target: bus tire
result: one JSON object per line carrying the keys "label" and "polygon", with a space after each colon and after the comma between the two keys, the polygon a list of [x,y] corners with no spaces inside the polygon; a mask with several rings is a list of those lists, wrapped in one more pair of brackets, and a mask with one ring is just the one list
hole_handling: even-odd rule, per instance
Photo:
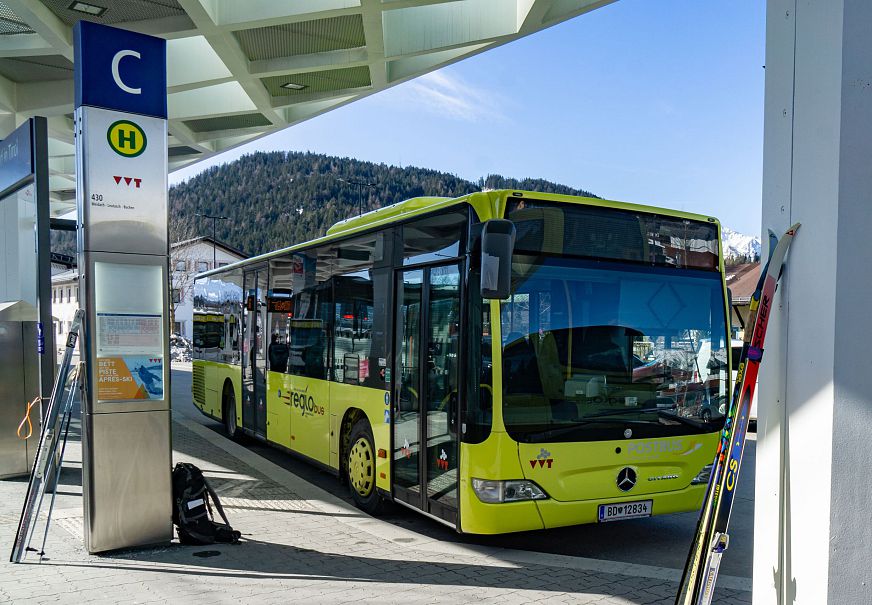
{"label": "bus tire", "polygon": [[376,452],[371,428],[366,418],[361,418],[355,423],[350,432],[345,466],[346,478],[352,498],[356,506],[368,514],[375,516],[381,513],[383,508],[383,501],[376,487]]}
{"label": "bus tire", "polygon": [[222,419],[225,432],[228,437],[235,440],[239,437],[240,433],[237,423],[236,416],[236,403],[235,392],[232,385],[229,382],[225,384],[222,396]]}

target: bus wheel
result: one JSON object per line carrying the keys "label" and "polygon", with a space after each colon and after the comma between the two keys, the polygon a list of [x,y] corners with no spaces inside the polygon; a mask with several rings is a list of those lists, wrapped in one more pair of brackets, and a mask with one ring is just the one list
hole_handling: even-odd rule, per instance
{"label": "bus wheel", "polygon": [[237,426],[236,413],[236,406],[235,393],[231,385],[227,385],[224,389],[223,397],[222,416],[225,431],[228,437],[235,440],[239,435],[239,431]]}
{"label": "bus wheel", "polygon": [[371,429],[366,419],[360,419],[354,425],[350,433],[348,454],[346,461],[346,470],[348,483],[351,495],[357,507],[373,516],[381,512],[383,501],[376,488],[376,462],[374,442]]}

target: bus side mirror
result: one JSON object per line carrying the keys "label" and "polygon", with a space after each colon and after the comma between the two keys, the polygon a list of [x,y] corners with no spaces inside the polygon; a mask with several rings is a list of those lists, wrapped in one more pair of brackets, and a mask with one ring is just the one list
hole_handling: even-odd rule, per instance
{"label": "bus side mirror", "polygon": [[507,299],[511,293],[511,263],[516,231],[514,224],[510,220],[500,219],[491,219],[484,223],[481,250],[481,277],[480,286],[482,299]]}

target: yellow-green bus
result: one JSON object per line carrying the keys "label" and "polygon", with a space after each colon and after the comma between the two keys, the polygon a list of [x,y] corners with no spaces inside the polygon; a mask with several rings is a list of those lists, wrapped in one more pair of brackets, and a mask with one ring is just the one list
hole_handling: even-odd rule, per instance
{"label": "yellow-green bus", "polygon": [[[194,405],[223,424],[231,436],[246,434],[303,457],[340,475],[360,509],[376,514],[386,500],[410,507],[465,533],[492,534],[625,519],[698,509],[703,498],[729,386],[728,301],[716,218],[605,200],[522,191],[484,191],[457,198],[415,198],[340,222],[323,237],[199,275],[195,285]],[[212,333],[219,324],[228,331],[219,339]]]}

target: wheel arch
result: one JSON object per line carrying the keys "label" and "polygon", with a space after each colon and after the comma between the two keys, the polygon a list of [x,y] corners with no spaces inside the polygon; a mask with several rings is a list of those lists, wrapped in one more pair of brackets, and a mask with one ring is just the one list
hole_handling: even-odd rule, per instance
{"label": "wheel arch", "polygon": [[[222,385],[221,396],[221,419],[223,422],[226,407],[227,405],[227,397],[228,391],[233,393],[235,402],[239,402],[239,397],[236,391],[235,385],[233,381],[230,377],[225,377]],[[238,411],[234,410],[238,418]]]}
{"label": "wheel arch", "polygon": [[347,456],[350,448],[350,434],[353,427],[360,419],[364,419],[370,424],[370,430],[372,430],[372,422],[362,408],[352,406],[346,409],[339,426],[339,471],[340,477],[344,482],[346,475]]}

